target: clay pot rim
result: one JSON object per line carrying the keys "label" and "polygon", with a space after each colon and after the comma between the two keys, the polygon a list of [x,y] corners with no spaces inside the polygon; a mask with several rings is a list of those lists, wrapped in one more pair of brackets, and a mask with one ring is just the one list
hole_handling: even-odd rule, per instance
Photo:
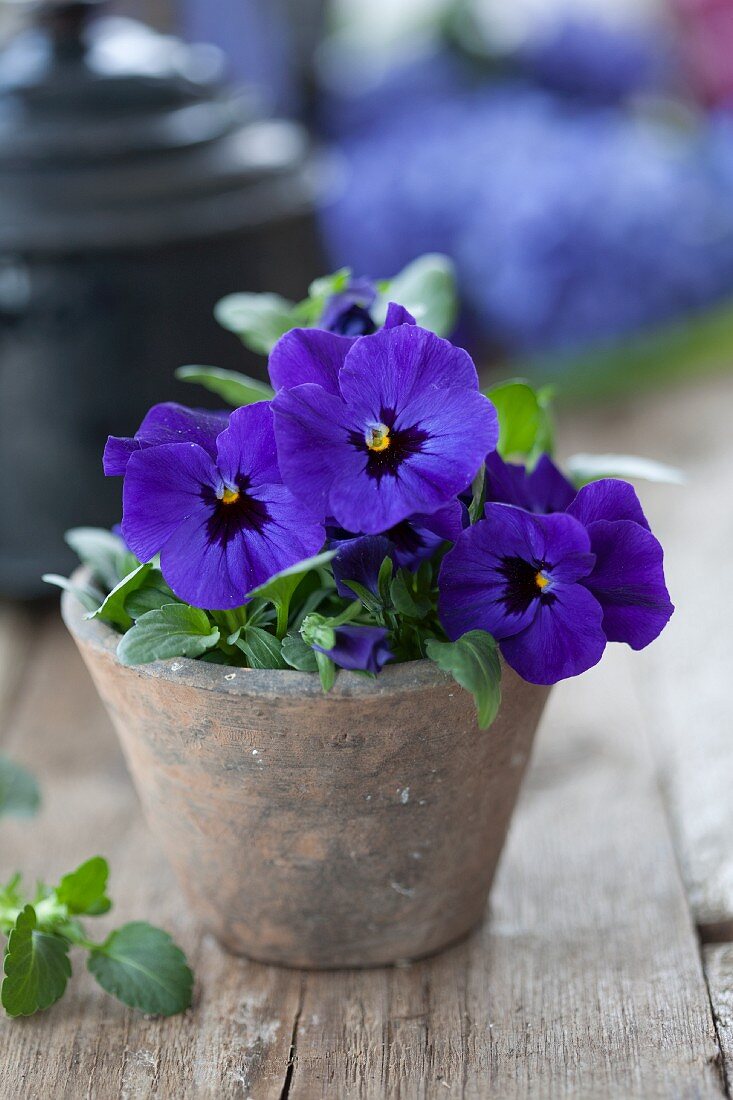
{"label": "clay pot rim", "polygon": [[[385,665],[375,680],[346,670],[339,670],[334,686],[327,695],[323,693],[317,673],[302,672],[292,669],[250,669],[209,663],[184,657],[180,657],[133,666],[122,666],[116,657],[116,648],[121,634],[102,620],[85,618],[85,609],[73,593],[67,590],[61,596],[61,612],[64,623],[74,638],[85,645],[104,653],[120,667],[140,676],[150,677],[197,689],[244,696],[254,694],[319,696],[326,700],[355,696],[372,697],[398,691],[408,692],[435,683],[452,684],[457,692],[462,690],[449,675],[428,659]],[[89,571],[81,566],[70,578],[76,583],[88,581]]]}

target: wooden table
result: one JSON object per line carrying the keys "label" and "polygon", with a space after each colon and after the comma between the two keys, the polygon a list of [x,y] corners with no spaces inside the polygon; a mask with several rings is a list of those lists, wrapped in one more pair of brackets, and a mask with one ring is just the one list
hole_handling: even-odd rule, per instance
{"label": "wooden table", "polygon": [[267,967],[227,956],[193,924],[156,844],[146,828],[108,720],[55,613],[32,623],[20,608],[0,610],[0,747],[34,770],[43,785],[44,809],[32,824],[1,823],[0,875],[16,870],[52,879],[97,852],[110,859],[116,920],[148,919],[169,929],[186,950],[197,975],[195,1007],[182,1018],[144,1019],[104,995],[80,964],[64,1000],[34,1020],[2,1021],[1,1098],[238,1097],[265,1100],[316,1098],[587,1097],[722,1097],[733,1080],[733,729],[730,721],[733,590],[733,491],[731,487],[733,379],[725,378],[604,410],[567,415],[563,440],[569,450],[626,450],[680,463],[691,475],[688,489],[657,486],[643,492],[650,519],[668,548],[668,582],[679,608],[665,636],[641,656],[615,645],[594,671],[554,690],[483,927],[466,942],[435,959],[403,968],[365,972],[305,973]]}

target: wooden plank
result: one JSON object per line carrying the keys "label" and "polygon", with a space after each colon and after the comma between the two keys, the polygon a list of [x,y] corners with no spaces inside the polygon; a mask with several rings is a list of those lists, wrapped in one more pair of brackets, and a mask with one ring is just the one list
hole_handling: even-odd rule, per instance
{"label": "wooden plank", "polygon": [[723,1070],[729,1093],[733,1087],[733,945],[710,944],[703,948],[703,958],[718,1039],[721,1049]]}
{"label": "wooden plank", "polygon": [[644,485],[642,494],[648,517],[665,548],[668,583],[677,612],[661,637],[634,662],[632,673],[652,736],[653,747],[674,830],[681,868],[702,940],[733,940],[733,743],[730,719],[730,616],[733,600],[726,576],[728,547],[733,546],[730,469],[733,459],[730,412],[733,407],[733,377],[724,377],[636,402],[614,412],[604,410],[568,424],[575,446],[582,449],[609,450],[646,454],[683,466],[689,477],[688,487]]}
{"label": "wooden plank", "polygon": [[108,928],[129,919],[147,919],[168,929],[186,951],[197,977],[195,1008],[187,1014],[168,1020],[150,1020],[125,1009],[101,990],[83,968],[83,955],[75,952],[73,980],[62,1002],[32,1020],[12,1022],[0,1016],[0,1097],[47,1096],[77,1100],[81,1097],[234,1097],[279,1098],[287,1072],[293,1026],[301,993],[298,973],[268,968],[230,957],[187,919],[184,904],[163,858],[145,826],[111,728],[80,660],[55,615],[49,626],[37,630],[32,673],[17,707],[6,744],[13,757],[31,768],[41,783],[44,799],[41,815],[32,823],[0,823],[0,880],[21,868],[31,883],[37,876],[51,881],[95,853],[108,856],[112,868],[111,893],[116,904],[112,917],[88,924],[100,940]]}
{"label": "wooden plank", "polygon": [[390,1097],[598,1097],[640,1098],[724,1096],[716,1039],[696,942],[640,717],[626,688],[629,655],[616,646],[604,664],[583,679],[557,688],[544,724],[528,786],[513,826],[494,894],[490,920],[469,941],[434,960],[389,972],[308,975],[301,1015],[290,1096],[294,1100],[329,1096],[369,1098]]}

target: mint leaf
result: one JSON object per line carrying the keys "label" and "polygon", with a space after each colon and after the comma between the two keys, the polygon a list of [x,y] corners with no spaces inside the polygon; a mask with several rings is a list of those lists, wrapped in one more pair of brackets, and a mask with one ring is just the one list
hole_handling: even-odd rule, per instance
{"label": "mint leaf", "polygon": [[241,373],[214,367],[189,365],[178,368],[175,372],[175,377],[182,381],[197,383],[219,396],[235,408],[270,399],[274,396],[274,391],[268,384],[249,377]]}
{"label": "mint leaf", "polygon": [[227,296],[219,301],[215,307],[214,314],[219,324],[226,329],[235,333],[248,348],[260,354],[268,354],[279,338],[298,323],[294,314],[297,308],[295,304],[276,294],[268,293],[236,293]]}
{"label": "mint leaf", "polygon": [[0,817],[4,814],[25,817],[35,814],[40,804],[40,792],[35,779],[27,770],[4,756],[0,756]]}
{"label": "mint leaf", "polygon": [[143,585],[152,568],[152,563],[145,563],[137,566],[120,581],[115,585],[97,609],[85,616],[90,619],[98,618],[126,631],[132,624],[132,619],[126,608],[126,601],[129,596]]}
{"label": "mint leaf", "polygon": [[58,902],[66,906],[69,914],[74,915],[85,914],[95,916],[103,914],[111,908],[111,903],[106,893],[109,871],[107,861],[97,855],[84,863],[74,871],[63,876],[55,892]]}
{"label": "mint leaf", "polygon": [[4,977],[0,999],[9,1016],[28,1016],[51,1005],[63,995],[71,970],[68,954],[69,945],[66,940],[54,934],[38,931],[35,909],[30,905],[26,905],[19,915],[9,937],[4,962]]}
{"label": "mint leaf", "polygon": [[121,639],[117,648],[117,655],[122,664],[133,665],[180,656],[195,658],[217,645],[220,638],[220,630],[212,625],[206,613],[199,609],[181,603],[177,604],[167,604],[160,608],[144,613]]}
{"label": "mint leaf", "polygon": [[603,478],[618,477],[681,485],[686,483],[687,479],[683,471],[679,469],[648,458],[630,455],[608,454],[576,454],[567,460],[566,467],[571,477],[578,486]]}
{"label": "mint leaf", "polygon": [[303,578],[312,570],[322,567],[335,557],[335,551],[328,551],[304,560],[276,574],[263,584],[249,592],[248,597],[260,597],[275,605],[277,616],[276,634],[279,639],[286,634],[290,603],[294,593]]}
{"label": "mint leaf", "polygon": [[245,654],[252,668],[269,669],[281,669],[289,667],[282,654],[282,644],[280,640],[264,628],[256,626],[244,626],[235,643]]}
{"label": "mint leaf", "polygon": [[150,1014],[169,1016],[183,1011],[190,1006],[192,997],[193,975],[187,964],[185,956],[166,932],[145,922],[132,922],[111,933],[104,943],[90,952],[88,968],[102,988],[129,1006]]}
{"label": "mint leaf", "polygon": [[489,634],[480,630],[471,630],[454,642],[441,642],[430,638],[426,643],[426,654],[442,669],[451,674],[458,684],[473,694],[476,705],[479,728],[484,729],[491,725],[498,711],[501,699],[501,671],[496,640]]}
{"label": "mint leaf", "polygon": [[379,300],[372,311],[375,321],[381,325],[386,317],[387,304],[391,301],[403,306],[415,317],[417,324],[432,331],[441,336],[449,336],[455,324],[457,312],[457,298],[455,280],[455,269],[451,260],[445,255],[435,253],[423,255],[408,265],[396,276],[383,284]]}
{"label": "mint leaf", "polygon": [[300,671],[315,672],[318,667],[314,650],[305,642],[300,634],[289,634],[284,637],[282,644],[282,655],[288,665]]}
{"label": "mint leaf", "polygon": [[82,563],[88,566],[95,578],[104,585],[106,590],[112,589],[124,575],[130,571],[128,567],[130,554],[122,539],[109,530],[102,528],[79,527],[67,531],[64,537],[66,542],[77,555]]}

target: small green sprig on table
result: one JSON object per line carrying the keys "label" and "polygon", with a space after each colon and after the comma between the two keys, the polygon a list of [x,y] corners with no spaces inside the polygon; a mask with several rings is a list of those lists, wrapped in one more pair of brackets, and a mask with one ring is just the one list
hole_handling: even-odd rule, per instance
{"label": "small green sprig on table", "polygon": [[[114,930],[101,943],[89,938],[81,918],[95,918],[108,912],[112,904],[107,894],[109,870],[106,860],[96,855],[62,878],[54,888],[38,883],[30,896],[23,890],[21,873],[15,873],[0,889],[0,933],[7,935],[0,1000],[9,1017],[30,1016],[53,1005],[64,993],[72,972],[69,954],[73,947],[88,952],[87,967],[101,987],[127,1005],[148,1014],[168,1016],[184,1011],[191,1005],[193,976],[183,953],[166,932],[143,921],[130,922]],[[31,816],[39,806],[40,797],[36,781],[26,770],[4,757],[0,757],[0,815]]]}

